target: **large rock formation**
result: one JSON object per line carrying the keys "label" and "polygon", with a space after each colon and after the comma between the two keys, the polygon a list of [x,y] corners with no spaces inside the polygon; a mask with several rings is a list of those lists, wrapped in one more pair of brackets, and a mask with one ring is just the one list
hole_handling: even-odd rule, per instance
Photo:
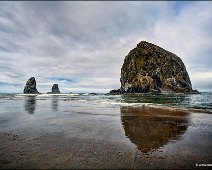
{"label": "large rock formation", "polygon": [[23,92],[26,94],[38,94],[39,93],[36,88],[36,81],[34,77],[31,77],[26,83],[25,87]]}
{"label": "large rock formation", "polygon": [[137,47],[130,51],[128,55],[126,56],[123,64],[121,70],[121,79],[120,77],[121,84],[121,88],[118,90],[114,90],[110,93],[137,93],[144,92],[142,93],[151,92],[162,92],[160,91],[179,93],[189,93],[194,92],[192,89],[192,85],[184,64],[180,58],[174,54],[160,47],[142,40],[137,46]]}
{"label": "large rock formation", "polygon": [[54,84],[52,87],[52,92],[50,92],[56,94],[61,93],[59,90],[58,84]]}

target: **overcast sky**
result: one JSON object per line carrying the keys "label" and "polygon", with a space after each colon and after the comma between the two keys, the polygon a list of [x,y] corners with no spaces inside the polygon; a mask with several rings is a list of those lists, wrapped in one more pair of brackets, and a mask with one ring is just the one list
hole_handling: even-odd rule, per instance
{"label": "overcast sky", "polygon": [[22,92],[26,82],[32,76],[36,77],[38,91],[43,93],[51,90],[52,85],[55,83],[59,84],[61,92],[106,92],[120,87],[120,70],[125,57],[131,49],[135,47],[140,41],[144,40],[160,46],[165,49],[174,53],[182,59],[186,66],[192,82],[193,88],[202,91],[212,91],[212,3],[208,1],[204,2],[165,2],[167,1],[157,2],[152,1],[146,2],[112,2],[108,1],[104,2],[72,2],[64,1],[62,2],[0,2],[0,92]]}

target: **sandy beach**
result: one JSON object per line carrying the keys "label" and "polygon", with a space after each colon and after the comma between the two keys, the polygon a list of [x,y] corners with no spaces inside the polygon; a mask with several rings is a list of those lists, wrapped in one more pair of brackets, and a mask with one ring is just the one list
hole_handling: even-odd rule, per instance
{"label": "sandy beach", "polygon": [[16,168],[21,169],[27,168],[36,169],[62,168],[67,169],[118,169],[123,168],[127,169],[170,168],[174,169],[185,168],[200,168],[195,164],[211,164],[212,148],[211,114],[203,113],[197,113],[186,111],[161,108],[155,108],[140,106],[124,106],[66,100],[58,97],[44,98],[38,100],[34,97],[25,97],[15,100],[7,100],[1,102],[0,127],[0,169]]}

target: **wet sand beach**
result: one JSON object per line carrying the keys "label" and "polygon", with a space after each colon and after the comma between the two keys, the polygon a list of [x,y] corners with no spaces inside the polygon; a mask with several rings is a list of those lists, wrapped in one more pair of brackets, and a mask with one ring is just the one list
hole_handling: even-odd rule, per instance
{"label": "wet sand beach", "polygon": [[[207,164],[212,163],[212,114],[195,111],[175,109],[161,108],[157,108],[145,106],[112,105],[108,103],[88,102],[63,98],[59,96],[42,97],[30,96],[22,96],[9,99],[0,100],[0,169],[59,169],[118,169],[122,168],[129,169],[180,169],[184,168],[189,169],[201,168],[198,164]],[[210,166],[204,168],[210,168]]]}

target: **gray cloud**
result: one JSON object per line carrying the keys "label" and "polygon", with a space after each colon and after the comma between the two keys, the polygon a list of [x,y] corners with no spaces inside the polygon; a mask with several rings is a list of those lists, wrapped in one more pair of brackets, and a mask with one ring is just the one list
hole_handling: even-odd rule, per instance
{"label": "gray cloud", "polygon": [[[53,83],[58,83],[62,92],[77,91],[99,91],[106,92],[114,88],[119,88],[120,69],[122,65],[124,58],[130,50],[136,46],[142,39],[156,44],[164,48],[173,52],[182,58],[186,65],[195,88],[205,88],[206,86],[198,81],[199,77],[195,75],[204,75],[203,79],[212,73],[211,65],[212,61],[210,56],[212,47],[211,41],[212,35],[211,23],[212,17],[211,11],[212,5],[208,2],[113,2],[65,2],[0,2],[0,81],[6,84],[0,90],[10,92],[22,92],[23,88],[27,79],[32,76],[36,76],[38,88],[41,92],[46,92],[50,90]],[[18,85],[9,85],[14,82]],[[206,89],[210,89],[208,85]]]}

